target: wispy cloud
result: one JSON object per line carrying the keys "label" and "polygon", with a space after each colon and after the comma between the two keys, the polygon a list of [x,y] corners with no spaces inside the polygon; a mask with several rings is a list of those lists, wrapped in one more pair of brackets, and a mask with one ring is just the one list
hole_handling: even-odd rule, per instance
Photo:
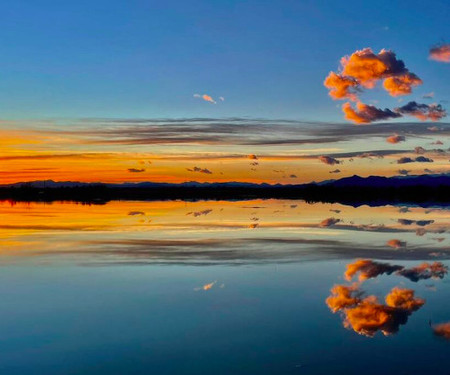
{"label": "wispy cloud", "polygon": [[394,265],[367,259],[361,259],[347,265],[347,267],[344,276],[347,281],[352,281],[357,274],[359,282],[374,278],[384,274],[390,275],[393,274],[404,277],[414,282],[421,280],[436,279],[442,279],[448,274],[448,267],[441,262],[437,262],[429,263],[425,262],[417,266],[409,268],[399,265]]}
{"label": "wispy cloud", "polygon": [[396,265],[392,265],[388,263],[383,263],[371,260],[367,260],[361,259],[347,265],[346,270],[344,276],[347,281],[351,281],[355,276],[359,274],[358,278],[360,282],[373,278],[375,278],[383,274],[387,274],[389,275],[404,268],[403,266]]}
{"label": "wispy cloud", "polygon": [[196,98],[200,98],[204,100],[205,101],[209,102],[213,104],[216,104],[216,102],[210,95],[206,94],[201,95],[199,94],[194,94],[193,96]]}
{"label": "wispy cloud", "polygon": [[420,163],[430,163],[434,162],[433,160],[424,156],[419,156],[415,158],[405,157],[403,157],[397,160],[397,164],[404,164],[417,162]]}
{"label": "wispy cloud", "polygon": [[428,263],[425,262],[415,267],[409,268],[405,268],[399,271],[398,270],[398,275],[405,277],[414,282],[421,280],[425,280],[433,278],[434,279],[443,279],[448,272],[448,268],[444,264],[440,262]]}
{"label": "wispy cloud", "polygon": [[445,339],[450,340],[450,322],[446,322],[448,323],[443,323],[437,324],[432,326],[433,333],[437,336],[441,337]]}
{"label": "wispy cloud", "polygon": [[442,105],[438,104],[420,104],[414,101],[412,101],[401,107],[396,108],[394,112],[401,114],[407,114],[415,117],[422,121],[430,120],[433,121],[437,121],[445,117],[446,117],[446,112]]}
{"label": "wispy cloud", "polygon": [[330,218],[324,219],[324,220],[320,222],[319,227],[329,227],[334,225],[340,222],[340,219],[339,219],[332,217]]}
{"label": "wispy cloud", "polygon": [[341,164],[341,162],[335,158],[334,158],[330,156],[322,155],[317,158],[321,161],[321,162],[326,164],[329,165]]}
{"label": "wispy cloud", "polygon": [[418,220],[402,219],[398,219],[398,223],[402,225],[411,225],[415,224],[419,226],[426,226],[431,224],[434,223],[434,220]]}
{"label": "wispy cloud", "polygon": [[429,58],[431,59],[439,62],[450,63],[450,44],[443,44],[432,47],[429,52]]}
{"label": "wispy cloud", "polygon": [[197,172],[207,174],[213,174],[213,172],[206,168],[202,168],[195,166],[192,168],[186,168],[187,171],[192,172]]}
{"label": "wispy cloud", "polygon": [[[40,133],[54,136],[60,139],[71,139],[71,144],[93,146],[111,145],[136,146],[176,144],[229,145],[253,145],[258,146],[273,145],[273,146],[334,143],[342,141],[353,141],[357,139],[365,139],[369,136],[379,136],[384,138],[387,133],[410,134],[409,137],[419,137],[429,134],[429,130],[419,123],[410,122],[398,123],[378,123],[376,127],[350,127],[342,123],[329,123],[282,120],[233,118],[221,119],[206,118],[202,119],[192,118],[183,119],[108,119],[86,120],[72,125],[70,129],[66,127],[42,127]],[[440,123],[440,135],[450,135],[450,123]],[[52,155],[36,155],[35,158],[50,158]],[[96,153],[85,153],[85,157],[95,157]],[[60,157],[64,153],[59,153],[56,157]],[[24,155],[28,159],[31,155]],[[0,160],[5,160],[3,155]]]}
{"label": "wispy cloud", "polygon": [[357,124],[369,124],[375,121],[385,120],[389,119],[398,118],[402,115],[389,109],[380,109],[374,106],[365,104],[361,102],[356,102],[356,109],[353,108],[351,104],[348,102],[341,107],[344,113],[346,119],[353,122]]}
{"label": "wispy cloud", "polygon": [[386,140],[388,143],[394,144],[405,141],[405,136],[397,135],[394,135],[387,137]]}
{"label": "wispy cloud", "polygon": [[398,239],[392,239],[388,241],[387,241],[386,245],[392,248],[397,249],[405,248],[407,244],[405,241],[402,241]]}
{"label": "wispy cloud", "polygon": [[185,215],[187,216],[192,215],[194,217],[204,216],[209,214],[214,210],[210,209],[204,209],[206,210],[191,212],[189,212]]}
{"label": "wispy cloud", "polygon": [[201,287],[197,287],[193,289],[196,291],[199,291],[204,290],[202,291],[207,291],[213,288],[214,286],[217,282],[218,281],[214,281],[210,283],[208,283],[206,284]]}

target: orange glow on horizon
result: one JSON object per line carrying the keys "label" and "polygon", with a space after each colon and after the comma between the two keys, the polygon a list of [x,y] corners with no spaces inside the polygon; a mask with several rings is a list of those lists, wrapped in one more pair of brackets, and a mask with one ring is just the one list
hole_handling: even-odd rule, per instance
{"label": "orange glow on horizon", "polygon": [[[178,183],[191,181],[206,182],[224,182],[235,181],[239,182],[296,184],[346,177],[356,174],[362,176],[377,175],[392,176],[398,174],[398,167],[395,162],[402,154],[394,154],[378,157],[364,157],[364,148],[358,150],[362,156],[332,156],[341,153],[345,155],[347,145],[336,143],[325,143],[314,146],[300,147],[288,144],[248,148],[243,152],[242,148],[232,145],[213,146],[207,143],[198,143],[147,145],[106,144],[103,136],[88,142],[88,136],[77,130],[65,131],[48,130],[40,132],[31,128],[8,130],[0,129],[0,136],[3,140],[0,144],[0,185],[27,181],[44,180],[117,183],[146,181]],[[437,173],[448,171],[449,167],[445,154],[436,152],[432,155],[434,162],[433,167]],[[408,166],[408,173],[423,172],[424,164],[412,163]],[[386,138],[379,138],[380,149],[386,147]],[[357,113],[354,121],[364,122]],[[332,160],[334,163],[325,163],[324,160]],[[333,168],[333,164],[339,164],[339,168]],[[361,102],[356,106],[365,106]],[[411,156],[411,152],[402,155]]]}

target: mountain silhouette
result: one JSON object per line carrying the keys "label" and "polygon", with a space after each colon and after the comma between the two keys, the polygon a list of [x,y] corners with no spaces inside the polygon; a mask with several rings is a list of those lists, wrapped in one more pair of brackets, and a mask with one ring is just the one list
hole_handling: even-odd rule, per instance
{"label": "mountain silhouette", "polygon": [[240,182],[211,183],[205,182],[164,183],[148,182],[114,184],[104,183],[86,183],[73,181],[57,182],[51,180],[24,182],[5,185],[0,185],[0,199],[8,199],[20,201],[46,201],[65,200],[98,203],[106,202],[110,200],[168,200],[172,199],[195,200],[207,199],[222,200],[230,200],[267,199],[271,198],[284,199],[300,199],[308,201],[339,202],[356,206],[364,204],[376,206],[388,204],[411,203],[426,206],[435,204],[444,205],[450,204],[450,174],[439,174],[437,175],[403,176],[385,177],[377,176],[361,177],[356,175],[336,180],[329,180],[317,183],[299,184],[259,184]]}

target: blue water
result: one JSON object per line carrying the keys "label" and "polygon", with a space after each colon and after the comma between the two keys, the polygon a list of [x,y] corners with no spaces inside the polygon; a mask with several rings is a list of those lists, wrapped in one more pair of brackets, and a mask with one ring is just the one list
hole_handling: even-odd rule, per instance
{"label": "blue water", "polygon": [[[423,309],[416,312],[395,336],[378,335],[369,339],[343,327],[339,315],[333,315],[324,302],[332,285],[338,282],[346,264],[337,260],[281,265],[237,266],[112,266],[102,267],[58,266],[3,266],[0,278],[0,333],[0,368],[4,374],[201,374],[205,373],[226,374],[298,374],[352,373],[378,374],[385,371],[413,374],[447,374],[450,343],[432,335],[428,319],[439,321],[450,318],[450,284],[441,282],[437,292],[415,285],[427,302]],[[193,290],[207,280],[217,280],[225,286],[203,291]],[[381,284],[390,284],[387,276]]]}
{"label": "blue water", "polygon": [[[110,262],[105,264],[101,255],[96,254],[94,262],[72,255],[63,261],[54,256],[6,257],[0,266],[0,372],[7,375],[45,374],[274,374],[450,374],[450,342],[433,334],[430,324],[450,321],[450,277],[413,282],[397,275],[382,275],[364,282],[364,292],[382,297],[396,286],[413,289],[417,296],[426,300],[424,306],[413,313],[396,334],[385,336],[379,331],[371,338],[344,327],[342,314],[332,313],[325,302],[333,285],[346,283],[343,277],[347,264],[355,261],[353,257],[337,256],[282,262],[272,259],[263,263],[243,262],[210,263],[203,264],[147,262],[136,263]],[[422,259],[407,259],[392,252],[391,259],[382,261],[410,267],[421,263]],[[443,256],[442,263],[450,267],[450,262]],[[271,242],[272,251],[277,252],[277,244]]]}

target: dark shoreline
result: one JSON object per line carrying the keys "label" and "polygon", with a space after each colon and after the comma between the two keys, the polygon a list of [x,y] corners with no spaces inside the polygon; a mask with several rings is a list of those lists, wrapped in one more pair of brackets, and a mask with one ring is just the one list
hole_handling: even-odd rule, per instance
{"label": "dark shoreline", "polygon": [[38,202],[71,201],[95,204],[101,204],[114,200],[137,200],[144,201],[167,200],[241,200],[264,199],[281,199],[304,200],[308,202],[318,202],[341,203],[354,206],[366,205],[373,206],[407,204],[419,205],[424,207],[436,205],[441,206],[450,206],[450,186],[445,185],[429,186],[422,185],[395,187],[364,187],[360,186],[350,187],[340,187],[332,185],[312,185],[236,187],[226,186],[212,188],[207,186],[187,187],[183,186],[147,187],[110,187],[106,185],[92,185],[73,187],[41,188],[28,186],[9,188],[0,188],[0,200],[8,200],[20,202]]}

